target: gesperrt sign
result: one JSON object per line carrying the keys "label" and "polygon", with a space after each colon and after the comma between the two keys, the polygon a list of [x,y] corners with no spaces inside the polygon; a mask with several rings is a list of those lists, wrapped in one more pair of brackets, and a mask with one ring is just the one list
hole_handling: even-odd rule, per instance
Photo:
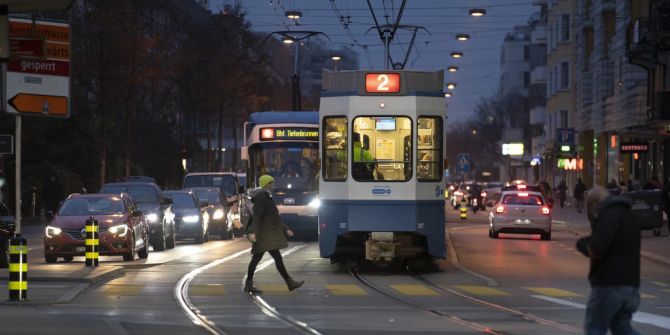
{"label": "gesperrt sign", "polygon": [[629,143],[621,143],[620,146],[620,153],[645,153],[649,151],[649,144],[647,143],[633,143],[627,142]]}

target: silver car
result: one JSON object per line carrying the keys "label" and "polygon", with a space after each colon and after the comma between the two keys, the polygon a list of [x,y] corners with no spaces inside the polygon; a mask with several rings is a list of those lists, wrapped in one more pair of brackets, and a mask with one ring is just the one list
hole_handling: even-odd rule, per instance
{"label": "silver car", "polygon": [[494,238],[498,238],[500,233],[531,234],[540,234],[542,240],[551,240],[551,210],[540,192],[517,190],[502,191],[500,199],[492,208],[489,215],[489,237]]}

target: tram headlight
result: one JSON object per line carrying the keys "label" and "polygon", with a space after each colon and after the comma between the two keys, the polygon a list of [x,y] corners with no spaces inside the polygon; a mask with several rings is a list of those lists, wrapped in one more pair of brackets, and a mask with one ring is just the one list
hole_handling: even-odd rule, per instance
{"label": "tram headlight", "polygon": [[317,197],[316,199],[312,200],[308,205],[313,208],[319,208],[321,204],[320,200]]}

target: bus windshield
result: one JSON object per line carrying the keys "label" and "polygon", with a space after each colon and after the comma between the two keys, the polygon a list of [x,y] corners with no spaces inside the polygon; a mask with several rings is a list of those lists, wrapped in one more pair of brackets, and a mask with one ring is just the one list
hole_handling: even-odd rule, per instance
{"label": "bus windshield", "polygon": [[318,190],[318,167],[315,165],[318,157],[318,143],[314,142],[273,142],[275,143],[266,142],[252,145],[249,149],[249,156],[252,176],[253,180],[257,180],[262,174],[269,174],[275,178],[275,189]]}

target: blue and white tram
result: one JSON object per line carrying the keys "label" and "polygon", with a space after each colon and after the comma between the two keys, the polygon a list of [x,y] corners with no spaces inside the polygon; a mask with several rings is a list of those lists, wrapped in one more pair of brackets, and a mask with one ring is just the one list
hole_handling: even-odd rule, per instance
{"label": "blue and white tram", "polygon": [[445,258],[445,223],[443,187],[446,183],[444,169],[446,121],[443,87],[443,72],[393,71],[378,72],[362,71],[324,72],[319,117],[321,128],[320,144],[322,173],[319,179],[319,243],[321,257],[330,258],[333,263],[358,263],[364,260],[380,262]]}
{"label": "blue and white tram", "polygon": [[317,234],[318,180],[318,113],[311,111],[270,111],[251,113],[245,128],[246,141],[243,150],[243,159],[247,159],[247,187],[257,187],[260,175],[267,174],[273,176],[275,185],[274,198],[283,221],[295,232],[297,237],[309,239],[315,239]]}

